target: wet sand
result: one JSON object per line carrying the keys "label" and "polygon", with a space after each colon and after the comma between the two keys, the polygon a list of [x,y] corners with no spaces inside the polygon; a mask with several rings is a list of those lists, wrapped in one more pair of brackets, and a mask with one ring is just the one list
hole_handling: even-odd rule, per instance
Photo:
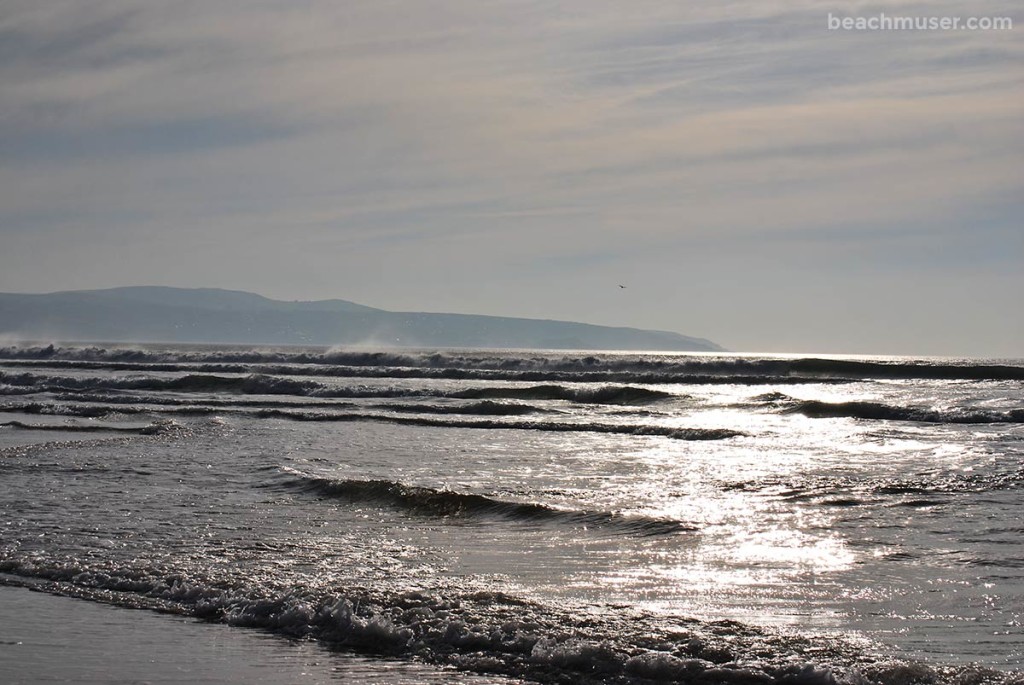
{"label": "wet sand", "polygon": [[360,685],[402,683],[461,683],[481,685],[498,681],[438,670],[418,664],[384,659],[370,659],[331,652],[312,642],[289,640],[257,631],[206,623],[182,617],[121,608],[19,588],[0,586],[0,682],[12,685],[43,683],[136,683],[140,684],[205,683],[248,685],[255,683],[354,683]]}

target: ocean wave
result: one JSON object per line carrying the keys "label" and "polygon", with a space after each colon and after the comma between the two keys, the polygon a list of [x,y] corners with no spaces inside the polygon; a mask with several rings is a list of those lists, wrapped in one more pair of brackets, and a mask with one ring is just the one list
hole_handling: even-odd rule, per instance
{"label": "ocean wave", "polygon": [[0,412],[14,412],[33,415],[73,416],[83,418],[100,418],[109,416],[114,413],[133,414],[144,413],[142,409],[135,407],[115,407],[95,405],[72,405],[36,402],[20,403],[6,402],[0,405]]}
{"label": "ocean wave", "polygon": [[221,413],[233,413],[240,410],[228,409],[217,406],[206,406],[183,402],[178,406],[169,407],[165,406],[151,407],[120,404],[107,405],[95,404],[74,404],[56,403],[52,404],[36,402],[28,403],[7,403],[0,404],[0,411],[42,416],[60,416],[95,419],[106,419],[131,416],[169,415],[174,416],[205,416]]}
{"label": "ocean wave", "polygon": [[548,409],[513,403],[500,403],[487,400],[466,405],[382,404],[361,405],[361,409],[380,410],[388,413],[370,413],[349,411],[357,406],[350,403],[282,402],[268,401],[220,401],[205,399],[200,402],[176,398],[124,397],[86,394],[87,401],[95,404],[68,404],[80,398],[73,394],[58,398],[62,403],[31,402],[27,403],[6,402],[0,406],[1,410],[32,414],[101,418],[113,415],[162,414],[185,415],[231,414],[262,419],[278,419],[302,422],[372,422],[414,426],[449,428],[528,430],[548,432],[579,432],[662,437],[683,440],[717,440],[744,436],[742,432],[724,428],[699,428],[677,427],[654,424],[549,421],[545,420],[524,421],[480,419],[437,418],[430,416],[396,416],[389,412],[451,416],[464,415],[493,416],[513,416],[556,413]]}
{"label": "ocean wave", "polygon": [[[147,415],[154,414],[192,416],[215,414],[316,423],[371,422],[399,425],[445,428],[524,430],[547,432],[577,432],[660,437],[681,440],[720,440],[746,435],[739,431],[722,428],[694,428],[632,423],[572,422],[542,420],[522,421],[495,419],[467,419],[451,418],[460,415],[485,416],[513,416],[555,413],[549,410],[528,405],[499,403],[487,400],[466,405],[382,404],[361,405],[362,409],[377,410],[389,413],[371,413],[350,411],[357,406],[349,403],[323,403],[243,401],[196,401],[162,397],[157,401],[147,397],[120,398],[101,395],[88,395],[92,402],[111,402],[110,404],[26,403],[7,402],[0,405],[0,410],[30,414],[100,418],[118,415]],[[75,394],[60,399],[71,402],[78,398]],[[392,412],[427,415],[396,416]],[[432,417],[431,413],[449,418]],[[118,399],[129,401],[123,404]]]}
{"label": "ocean wave", "polygon": [[774,404],[788,402],[798,402],[794,398],[784,393],[776,391],[771,391],[773,392],[763,393],[752,398],[752,402],[759,404]]}
{"label": "ocean wave", "polygon": [[308,380],[300,380],[255,374],[244,376],[222,376],[207,374],[190,374],[174,378],[148,377],[88,377],[52,376],[29,373],[0,372],[0,383],[19,388],[32,388],[39,392],[63,392],[117,390],[192,393],[221,393],[251,395],[290,395],[315,398],[364,398],[441,397],[456,399],[512,399],[561,400],[587,404],[647,404],[677,397],[670,393],[633,386],[605,386],[597,388],[576,388],[558,385],[484,387],[455,390],[416,388],[353,386],[331,386]]}
{"label": "ocean wave", "polygon": [[685,428],[646,424],[618,424],[587,422],[523,421],[438,419],[427,417],[405,416],[390,416],[385,414],[300,412],[270,409],[253,412],[258,418],[273,418],[297,421],[320,422],[379,422],[414,426],[452,428],[525,430],[555,432],[588,432],[640,436],[664,437],[681,440],[720,440],[746,435],[741,432],[729,429]]}
{"label": "ocean wave", "polygon": [[671,399],[676,396],[666,392],[631,386],[606,386],[594,389],[590,388],[574,388],[557,385],[542,385],[527,387],[497,387],[475,388],[447,393],[449,397],[468,399],[485,399],[506,398],[540,400],[563,400],[587,404],[641,405]]}
{"label": "ocean wave", "polygon": [[[127,396],[89,395],[85,397],[70,395],[58,398],[59,402],[5,402],[0,405],[0,411],[39,415],[70,416],[85,418],[103,418],[116,415],[161,414],[188,415],[202,415],[218,413],[244,413],[252,409],[288,409],[295,410],[328,409],[333,410],[350,409],[359,406],[348,402],[269,401],[251,400],[205,400],[200,405],[189,399]],[[560,413],[554,410],[516,403],[505,403],[486,400],[467,404],[440,405],[419,403],[405,404],[392,403],[363,405],[363,408],[393,412],[450,415],[513,416]]]}
{"label": "ocean wave", "polygon": [[[742,436],[742,432],[725,428],[688,428],[653,424],[549,421],[517,421],[498,419],[456,419],[458,415],[509,417],[530,414],[551,414],[551,411],[526,404],[496,402],[487,400],[460,405],[414,404],[361,404],[358,409],[383,411],[388,413],[352,412],[356,405],[346,402],[295,402],[268,400],[218,400],[210,397],[199,400],[165,397],[105,395],[85,392],[81,395],[73,393],[57,396],[62,403],[36,402],[6,402],[0,406],[9,411],[21,411],[32,414],[97,418],[119,414],[161,414],[182,415],[229,414],[254,418],[307,422],[372,422],[424,427],[523,430],[554,432],[580,432],[663,437],[681,440],[718,440]],[[463,393],[432,392],[426,393],[403,393],[398,389],[399,397],[463,397]],[[391,388],[380,392],[368,387],[366,397],[391,397]],[[248,387],[263,387],[261,379],[229,379],[249,382]],[[426,416],[396,416],[392,413],[429,414],[442,415],[446,418]],[[182,387],[176,380],[143,379],[147,385],[153,380]],[[134,386],[139,379],[118,379],[119,385]],[[92,406],[68,403],[80,400],[99,403]],[[196,383],[202,387],[211,387],[207,378]],[[343,389],[350,397],[360,389]],[[502,390],[529,390],[533,388],[503,388]],[[620,399],[617,388],[610,395]],[[91,387],[91,382],[83,382],[83,387]],[[541,393],[547,395],[550,389],[544,388]]]}
{"label": "ocean wave", "polygon": [[319,377],[503,381],[514,382],[629,383],[651,385],[679,384],[686,385],[749,385],[847,383],[849,379],[759,375],[668,374],[633,372],[528,372],[470,369],[433,369],[394,367],[353,367],[324,366],[309,367],[254,364],[176,364],[45,362],[28,363],[18,362],[17,368],[46,368],[115,371],[150,371],[188,373],[228,373]]}
{"label": "ocean wave", "polygon": [[56,392],[111,390],[126,390],[219,393],[224,393],[314,396],[325,387],[315,382],[256,375],[229,377],[204,374],[191,374],[175,378],[141,377],[59,377],[25,373],[0,372],[0,382],[13,386],[33,388],[37,391]]}
{"label": "ocean wave", "polygon": [[0,382],[0,396],[8,396],[27,395],[37,393],[36,389],[29,387],[17,387]]}
{"label": "ocean wave", "polygon": [[184,430],[183,426],[172,421],[166,420],[157,421],[145,426],[116,426],[100,424],[42,424],[28,423],[18,420],[0,421],[0,428],[4,428],[39,431],[86,433],[99,432],[132,433],[142,435],[156,435],[179,430]]}
{"label": "ocean wave", "polygon": [[524,404],[497,402],[490,400],[457,405],[409,404],[385,404],[371,405],[373,409],[409,413],[437,414],[448,415],[454,414],[492,416],[518,416],[542,413],[554,413],[554,410]]}
{"label": "ocean wave", "polygon": [[398,482],[383,480],[339,480],[315,477],[299,474],[274,483],[269,486],[358,503],[369,503],[391,507],[412,514],[440,517],[502,519],[519,522],[564,524],[577,528],[593,529],[638,536],[654,536],[697,530],[679,521],[641,516],[629,516],[611,512],[564,510],[540,504],[508,501],[481,495],[407,485]]}
{"label": "ocean wave", "polygon": [[225,373],[346,378],[372,378],[541,382],[665,384],[704,385],[738,384],[755,385],[780,384],[840,383],[849,381],[837,378],[806,378],[793,376],[724,374],[671,373],[613,370],[568,371],[550,370],[523,371],[519,370],[451,367],[447,368],[381,366],[343,366],[335,365],[196,362],[192,363],[140,362],[103,362],[60,360],[16,360],[7,364],[15,368],[94,370],[113,372],[138,371],[181,373]]}
{"label": "ocean wave", "polygon": [[720,484],[723,490],[756,493],[787,501],[834,507],[880,506],[903,507],[943,506],[954,501],[953,496],[968,493],[976,494],[1019,490],[1024,484],[1024,472],[1011,471],[1004,473],[949,472],[921,473],[911,478],[880,478],[863,480],[837,475],[806,476],[795,478],[766,478],[749,481],[727,482]]}
{"label": "ocean wave", "polygon": [[320,401],[303,398],[292,400],[269,400],[234,397],[230,399],[223,399],[204,397],[200,406],[193,398],[150,395],[110,394],[83,392],[56,394],[53,398],[59,403],[94,403],[102,405],[113,405],[102,409],[111,412],[146,412],[154,409],[143,405],[179,407],[184,408],[278,408],[327,409],[353,408],[360,405],[349,402],[333,400]]}
{"label": "ocean wave", "polygon": [[363,588],[266,587],[241,580],[216,579],[194,572],[147,566],[88,565],[80,560],[33,558],[0,559],[0,582],[127,607],[189,616],[239,627],[257,628],[291,638],[314,639],[333,649],[411,659],[458,670],[549,683],[640,685],[655,682],[717,683],[723,685],[905,685],[911,683],[963,682],[1009,685],[1019,676],[969,665],[943,667],[877,658],[838,638],[807,638],[732,622],[662,622],[648,615],[609,610],[602,615],[546,605],[492,591],[458,592],[424,590],[386,592]]}
{"label": "ocean wave", "polygon": [[123,347],[59,347],[51,345],[32,347],[10,346],[0,348],[0,359],[97,362],[182,364],[186,363],[332,365],[348,367],[384,367],[396,369],[428,369],[552,374],[557,373],[582,374],[644,374],[674,382],[683,377],[705,378],[710,383],[716,378],[733,376],[789,378],[791,382],[802,378],[843,379],[1024,380],[1024,366],[989,362],[907,359],[762,358],[709,355],[567,354],[533,352],[435,351],[413,352],[340,350],[298,351],[245,349],[227,350],[164,350]]}
{"label": "ocean wave", "polygon": [[[70,416],[85,418],[101,418],[119,415],[155,414],[202,415],[223,412],[243,413],[250,409],[286,409],[297,410],[324,409],[336,410],[353,408],[359,405],[346,402],[302,402],[243,400],[205,400],[200,405],[191,400],[176,398],[147,398],[135,396],[115,396],[91,395],[86,398],[71,395],[60,398],[57,403],[35,402],[7,402],[0,404],[0,411],[39,415]],[[451,415],[512,416],[557,413],[553,410],[516,403],[504,403],[487,400],[468,404],[442,405],[417,403],[411,404],[380,404],[362,405],[366,408],[394,412]]]}
{"label": "ocean wave", "polygon": [[[947,410],[915,407],[904,407],[869,401],[827,402],[815,400],[797,401],[782,411],[788,414],[799,414],[813,418],[853,418],[873,420],[889,420],[919,422],[967,424],[1010,423],[1024,423],[1024,409],[1002,410],[984,410],[960,408]],[[782,396],[774,402],[786,402],[785,396]]]}

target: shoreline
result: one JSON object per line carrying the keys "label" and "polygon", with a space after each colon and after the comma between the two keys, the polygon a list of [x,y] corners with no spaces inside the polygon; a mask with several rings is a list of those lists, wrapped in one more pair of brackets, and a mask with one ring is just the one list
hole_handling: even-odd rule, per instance
{"label": "shoreline", "polygon": [[398,681],[438,685],[454,683],[473,685],[511,681],[441,670],[418,663],[332,652],[313,642],[290,640],[259,631],[206,622],[192,618],[109,605],[16,586],[0,585],[0,615],[10,618],[0,623],[0,681],[12,685],[32,685],[36,683],[110,683],[250,685],[254,683],[281,683],[377,685]]}

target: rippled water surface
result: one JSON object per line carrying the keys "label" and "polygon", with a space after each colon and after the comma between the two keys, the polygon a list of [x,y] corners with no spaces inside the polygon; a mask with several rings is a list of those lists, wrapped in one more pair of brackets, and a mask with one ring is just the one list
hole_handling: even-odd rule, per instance
{"label": "rippled water surface", "polygon": [[0,577],[5,583],[300,637],[362,657],[406,659],[476,673],[570,682],[678,680],[829,683],[1012,682],[1024,663],[1024,366],[1019,362],[884,358],[819,358],[496,351],[389,352],[204,348],[11,347],[0,349]]}

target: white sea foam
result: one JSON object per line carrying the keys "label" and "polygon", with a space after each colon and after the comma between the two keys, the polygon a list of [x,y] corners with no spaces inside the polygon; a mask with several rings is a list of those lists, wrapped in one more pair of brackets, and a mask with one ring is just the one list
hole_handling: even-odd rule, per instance
{"label": "white sea foam", "polygon": [[[659,651],[640,646],[655,639],[654,628],[627,616],[579,620],[559,609],[488,594],[450,597],[418,592],[391,595],[356,589],[329,594],[298,590],[275,593],[259,587],[229,587],[178,574],[164,577],[149,569],[91,570],[77,565],[38,560],[34,562],[0,562],[1,581],[128,606],[187,614],[236,626],[259,628],[291,637],[316,639],[331,646],[362,652],[413,657],[430,663],[549,682],[568,679],[592,682],[710,682],[730,684],[774,683],[798,685],[902,685],[915,682],[934,682],[939,673],[924,664],[879,662],[851,659],[851,649],[837,642],[816,649],[829,663],[810,664],[797,656],[807,643],[788,637],[744,628],[732,633],[694,623],[682,642],[662,638]],[[961,674],[980,676],[992,683],[1012,681],[997,672],[968,669]],[[946,670],[942,676],[957,677],[957,670]],[[765,646],[773,651],[769,658],[764,655]]]}

